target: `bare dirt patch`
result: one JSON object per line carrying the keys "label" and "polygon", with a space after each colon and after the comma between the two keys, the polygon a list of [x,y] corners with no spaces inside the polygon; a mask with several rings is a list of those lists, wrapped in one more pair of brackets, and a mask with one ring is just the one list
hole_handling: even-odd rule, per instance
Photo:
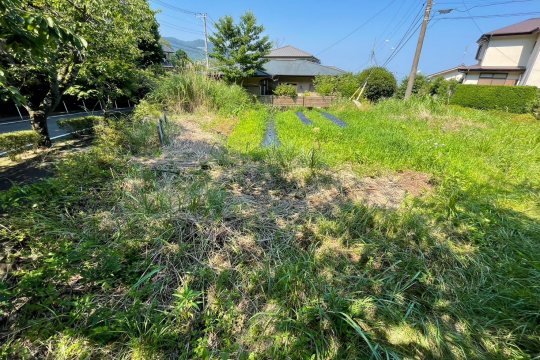
{"label": "bare dirt patch", "polygon": [[428,192],[433,188],[431,175],[414,171],[409,170],[384,176],[359,178],[353,173],[347,171],[343,171],[333,176],[334,180],[331,186],[323,189],[318,189],[312,192],[308,196],[308,203],[312,206],[318,208],[339,199],[363,203],[369,206],[398,209],[407,196],[418,197]]}

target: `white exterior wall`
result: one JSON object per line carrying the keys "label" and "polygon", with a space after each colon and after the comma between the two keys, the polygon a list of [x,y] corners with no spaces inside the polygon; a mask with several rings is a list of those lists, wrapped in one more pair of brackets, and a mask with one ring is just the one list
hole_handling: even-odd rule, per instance
{"label": "white exterior wall", "polygon": [[527,66],[534,46],[537,35],[535,34],[534,36],[530,35],[524,36],[517,36],[491,37],[488,44],[480,64],[483,66]]}
{"label": "white exterior wall", "polygon": [[522,80],[519,85],[528,85],[540,87],[540,34],[536,38],[536,44],[531,54],[529,61],[526,66],[526,71],[523,76]]}

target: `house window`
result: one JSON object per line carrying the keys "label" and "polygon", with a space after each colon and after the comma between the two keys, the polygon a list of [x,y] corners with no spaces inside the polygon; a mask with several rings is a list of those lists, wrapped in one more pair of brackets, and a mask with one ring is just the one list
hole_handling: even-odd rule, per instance
{"label": "house window", "polygon": [[480,73],[478,84],[481,85],[513,85],[507,82],[508,73]]}

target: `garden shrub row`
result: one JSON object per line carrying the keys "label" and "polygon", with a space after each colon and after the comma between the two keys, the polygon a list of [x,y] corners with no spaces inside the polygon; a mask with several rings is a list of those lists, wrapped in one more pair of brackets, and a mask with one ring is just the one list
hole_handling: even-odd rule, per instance
{"label": "garden shrub row", "polygon": [[102,117],[98,116],[84,116],[84,117],[65,119],[58,121],[59,127],[66,130],[70,132],[80,132],[84,130],[91,132],[95,125],[97,125],[99,121],[103,119]]}
{"label": "garden shrub row", "polygon": [[451,104],[481,109],[485,110],[492,109],[502,110],[514,113],[532,113],[538,106],[539,96],[537,87],[531,86],[504,86],[482,85],[458,85],[454,94],[450,101]]}
{"label": "garden shrub row", "polygon": [[39,136],[36,131],[30,130],[25,131],[20,131],[2,134],[0,134],[0,152],[7,152],[7,154],[11,159],[15,158],[17,154],[21,153],[26,149],[28,145],[37,146],[39,140]]}

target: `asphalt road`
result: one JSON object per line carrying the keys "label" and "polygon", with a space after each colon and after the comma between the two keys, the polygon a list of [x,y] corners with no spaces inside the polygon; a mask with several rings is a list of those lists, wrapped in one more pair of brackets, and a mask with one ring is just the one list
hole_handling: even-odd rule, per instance
{"label": "asphalt road", "polygon": [[[69,133],[65,130],[60,128],[57,123],[58,120],[73,118],[90,115],[101,115],[104,113],[101,111],[94,111],[92,112],[82,112],[70,114],[65,114],[52,116],[48,117],[48,123],[49,133],[52,140],[58,138],[63,137]],[[24,130],[31,130],[30,120],[18,120],[16,121],[0,122],[0,133],[12,132]],[[131,108],[121,108],[113,111],[122,112],[127,112],[131,110]]]}

